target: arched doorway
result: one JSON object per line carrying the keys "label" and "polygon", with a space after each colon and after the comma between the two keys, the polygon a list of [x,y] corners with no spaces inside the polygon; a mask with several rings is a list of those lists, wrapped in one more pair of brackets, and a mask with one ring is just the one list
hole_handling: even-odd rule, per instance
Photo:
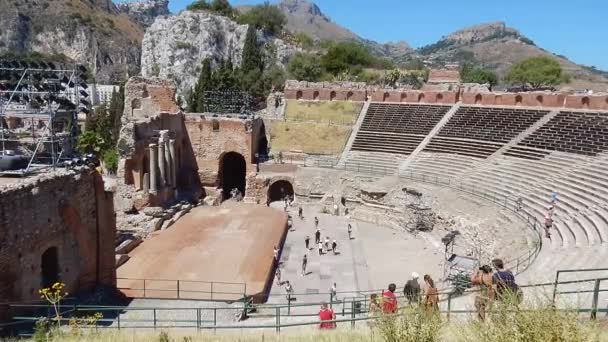
{"label": "arched doorway", "polygon": [[400,102],[407,102],[407,93],[402,93],[400,98]]}
{"label": "arched doorway", "polygon": [[270,185],[269,189],[267,194],[269,202],[273,202],[280,201],[284,200],[285,196],[290,196],[290,197],[294,195],[294,190],[292,185],[289,181],[283,180],[278,180]]}
{"label": "arched doorway", "polygon": [[536,97],[537,105],[542,106],[543,104],[543,96],[539,95]]}
{"label": "arched doorway", "polygon": [[515,102],[516,106],[518,106],[522,105],[522,97],[521,95],[517,95],[515,98]]}
{"label": "arched doorway", "polygon": [[498,95],[496,95],[495,98],[495,105],[502,105],[502,96]]}
{"label": "arched doorway", "polygon": [[418,100],[419,104],[420,102],[424,102],[425,95],[423,94],[425,93],[420,93],[418,96]]}
{"label": "arched doorway", "polygon": [[336,97],[336,93],[335,91],[331,91],[330,94],[330,101],[334,101]]}
{"label": "arched doorway", "polygon": [[477,94],[475,97],[475,104],[481,104],[482,102],[482,96],[481,94]]}
{"label": "arched doorway", "polygon": [[296,100],[300,100],[302,98],[303,94],[303,92],[299,90],[296,93]]}
{"label": "arched doorway", "polygon": [[443,99],[443,95],[441,94],[437,94],[436,97],[436,102],[441,102]]}
{"label": "arched doorway", "polygon": [[349,91],[347,94],[346,99],[347,101],[351,101],[353,96],[354,95],[352,91]]}
{"label": "arched doorway", "polygon": [[319,98],[319,91],[314,91],[313,94],[313,100],[318,100]]}
{"label": "arched doorway", "polygon": [[388,92],[385,92],[383,95],[383,102],[386,102],[389,97],[390,96]]}
{"label": "arched doorway", "polygon": [[55,283],[59,281],[59,271],[58,252],[56,247],[50,247],[42,254],[41,259],[41,287],[46,288],[51,287]]}
{"label": "arched doorway", "polygon": [[582,106],[584,109],[588,109],[589,107],[590,101],[589,97],[583,97],[582,100]]}
{"label": "arched doorway", "polygon": [[246,182],[246,162],[244,157],[240,154],[236,152],[227,152],[221,157],[218,175],[219,181],[219,186],[222,190],[223,194],[223,200],[229,199],[231,195],[231,191],[235,188],[239,190],[242,196],[245,196]]}

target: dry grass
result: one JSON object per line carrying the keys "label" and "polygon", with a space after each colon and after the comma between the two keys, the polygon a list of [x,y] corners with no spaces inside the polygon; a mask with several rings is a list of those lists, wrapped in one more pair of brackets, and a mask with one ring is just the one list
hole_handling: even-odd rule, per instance
{"label": "dry grass", "polygon": [[315,102],[291,100],[287,100],[285,112],[286,120],[305,121],[312,121],[322,123],[330,122],[340,124],[354,124],[358,115],[362,108],[362,104],[358,103],[343,101],[321,102]]}
{"label": "dry grass", "polygon": [[275,154],[279,152],[299,151],[300,152],[318,154],[334,154],[341,153],[344,146],[350,134],[351,130],[351,126],[340,126],[318,123],[318,124],[306,122],[294,122],[270,121],[265,125],[269,132],[271,152]]}

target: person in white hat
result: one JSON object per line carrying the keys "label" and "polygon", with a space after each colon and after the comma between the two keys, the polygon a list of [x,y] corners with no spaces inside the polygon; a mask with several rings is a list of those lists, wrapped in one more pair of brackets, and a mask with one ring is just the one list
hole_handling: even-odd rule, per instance
{"label": "person in white hat", "polygon": [[404,288],[404,294],[408,301],[409,305],[415,304],[419,304],[420,298],[421,287],[418,281],[419,275],[415,272],[413,272],[410,280],[408,280]]}

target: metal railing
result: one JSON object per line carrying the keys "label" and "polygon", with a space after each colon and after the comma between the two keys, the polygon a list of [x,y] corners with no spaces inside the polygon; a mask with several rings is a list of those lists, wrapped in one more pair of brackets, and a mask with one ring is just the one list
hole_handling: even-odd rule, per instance
{"label": "metal railing", "polygon": [[203,281],[185,280],[153,279],[132,278],[117,277],[117,288],[130,297],[149,298],[178,299],[194,299],[216,301],[237,301],[247,297],[247,284],[234,282]]}
{"label": "metal railing", "polygon": [[[259,329],[271,329],[279,332],[283,329],[292,327],[318,325],[316,308],[322,303],[316,302],[291,304],[291,308],[313,308],[304,313],[301,309],[294,313],[290,312],[289,305],[282,304],[278,305],[266,304],[254,306],[258,312],[249,315],[253,317],[273,319],[273,324],[246,324],[239,322],[227,322],[217,317],[226,317],[226,310],[232,313],[241,309],[233,307],[194,308],[172,307],[129,307],[113,306],[65,305],[61,307],[61,324],[65,324],[75,317],[89,316],[95,313],[102,313],[102,317],[90,329],[148,329],[189,328],[198,330]],[[331,322],[348,324],[354,328],[357,322],[375,320],[386,315],[370,314],[368,295],[357,298],[347,298],[331,301],[338,318]],[[554,309],[564,311],[589,314],[591,319],[597,319],[599,313],[608,313],[608,308],[599,308],[599,295],[603,292],[608,292],[608,288],[601,288],[602,282],[607,282],[608,277],[558,282],[562,285],[571,284],[590,284],[593,288],[576,291],[555,291],[555,295],[564,294],[591,294],[591,306],[584,306],[574,309]],[[37,310],[39,315],[13,315],[14,322],[2,326],[10,326],[31,325],[42,317],[53,321],[54,314],[50,305],[8,304],[9,308],[14,311],[27,310]],[[477,311],[469,309],[452,309],[453,296],[452,292],[439,291],[440,301],[443,307],[439,312],[448,322],[453,315],[469,314],[473,315]],[[521,289],[540,287],[546,288],[553,286],[554,282],[536,284],[522,285]],[[293,322],[290,318],[312,317],[310,321],[302,322]],[[531,311],[535,309],[517,308],[516,311]],[[475,294],[478,290],[467,290],[465,294]]]}

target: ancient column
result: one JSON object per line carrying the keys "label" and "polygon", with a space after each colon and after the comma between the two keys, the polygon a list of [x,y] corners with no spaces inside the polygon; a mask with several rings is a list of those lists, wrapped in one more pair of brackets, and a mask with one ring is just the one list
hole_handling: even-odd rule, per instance
{"label": "ancient column", "polygon": [[150,173],[144,173],[143,178],[143,184],[142,186],[144,193],[149,193],[150,189]]}
{"label": "ancient column", "polygon": [[149,175],[150,173],[149,180],[149,192],[152,193],[156,193],[157,191],[157,178],[156,174],[157,170],[157,156],[156,144],[149,144],[149,154],[150,166]]}
{"label": "ancient column", "polygon": [[172,180],[172,164],[170,155],[169,140],[170,139],[166,139],[164,142],[165,164],[165,173],[166,179],[165,183],[170,187],[172,188],[173,187]]}
{"label": "ancient column", "polygon": [[165,142],[161,140],[159,140],[158,149],[158,162],[159,160],[158,166],[160,170],[160,181],[159,188],[163,188],[165,186],[167,178],[166,178],[165,157]]}
{"label": "ancient column", "polygon": [[169,148],[171,164],[171,171],[172,169],[171,176],[171,184],[173,188],[177,187],[176,181],[177,175],[176,177],[177,169],[177,164],[175,146],[175,140],[170,138],[169,143]]}

